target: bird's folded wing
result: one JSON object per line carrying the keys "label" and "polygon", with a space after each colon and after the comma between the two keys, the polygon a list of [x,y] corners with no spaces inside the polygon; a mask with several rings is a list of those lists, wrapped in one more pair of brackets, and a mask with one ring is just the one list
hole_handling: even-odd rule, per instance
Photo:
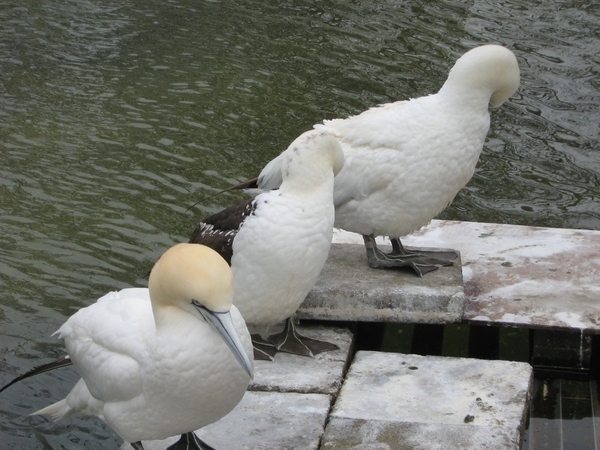
{"label": "bird's folded wing", "polygon": [[56,332],[64,341],[69,355],[95,398],[105,401],[124,400],[135,397],[142,392],[142,376],[140,362],[150,359],[149,350],[156,332],[155,325],[147,289],[126,289],[117,293],[112,293],[100,299],[100,301],[76,313]]}

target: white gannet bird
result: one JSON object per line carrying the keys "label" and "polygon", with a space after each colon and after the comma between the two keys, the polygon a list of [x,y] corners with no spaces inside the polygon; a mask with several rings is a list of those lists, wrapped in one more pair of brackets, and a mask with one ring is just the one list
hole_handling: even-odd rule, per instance
{"label": "white gannet bird", "polygon": [[236,307],[232,306],[233,294],[232,271],[220,255],[205,246],[186,244],[179,244],[165,252],[151,271],[148,288],[132,288],[109,293],[90,306],[80,310],[68,319],[56,333],[65,343],[69,357],[62,359],[64,364],[71,360],[82,376],[66,398],[32,414],[49,414],[57,420],[77,412],[84,416],[101,418],[122,438],[138,450],[143,449],[142,440],[162,439],[181,434],[181,440],[170,448],[183,445],[190,449],[210,449],[192,431],[216,421],[230,412],[241,400],[252,377],[253,371],[251,340],[243,319]]}
{"label": "white gannet bird", "polygon": [[[257,196],[202,220],[191,235],[190,242],[204,244],[217,250],[231,265],[234,281],[234,304],[238,307],[249,327],[257,331],[291,318],[317,280],[327,258],[332,240],[334,217],[333,194],[334,177],[341,169],[344,163],[343,152],[337,140],[325,130],[310,130],[298,137],[280,157],[281,182],[277,190],[262,193]],[[296,335],[293,320],[287,320],[284,333],[268,337],[278,350],[310,356],[320,352],[337,348],[337,346]],[[256,349],[258,336],[253,335]]]}
{"label": "white gannet bird", "polygon": [[[365,242],[369,265],[375,268],[410,266],[419,275],[434,270],[440,265],[450,265],[456,256],[456,252],[415,252],[404,250],[400,238],[426,225],[450,204],[458,192],[472,177],[490,125],[488,106],[498,107],[514,94],[519,85],[520,75],[516,56],[509,50],[499,45],[484,45],[471,50],[458,59],[444,84],[437,94],[375,107],[350,118],[325,121],[314,128],[332,133],[342,146],[346,158],[343,169],[335,178],[334,198],[335,208],[335,227],[362,234]],[[238,187],[257,187],[264,190],[276,189],[282,182],[283,153],[266,165],[255,184],[243,183]],[[375,243],[375,236],[389,236],[394,250],[387,254],[378,249]]]}

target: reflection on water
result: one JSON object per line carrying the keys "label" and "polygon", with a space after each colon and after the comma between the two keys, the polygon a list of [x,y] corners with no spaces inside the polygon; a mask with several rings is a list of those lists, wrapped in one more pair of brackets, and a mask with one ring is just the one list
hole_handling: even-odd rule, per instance
{"label": "reflection on water", "polygon": [[[0,147],[0,257],[2,381],[27,368],[60,355],[62,347],[49,335],[72,313],[110,289],[145,284],[145,275],[155,259],[172,243],[187,239],[196,219],[238,200],[240,194],[229,194],[208,201],[186,214],[186,207],[212,192],[253,175],[298,135],[322,119],[353,115],[376,104],[432,93],[440,87],[454,61],[470,47],[489,42],[505,44],[516,52],[522,69],[522,86],[515,98],[492,115],[492,130],[475,176],[442,218],[562,227],[600,229],[599,188],[600,157],[597,150],[600,96],[599,7],[592,2],[450,1],[424,2],[408,1],[349,2],[335,1],[228,2],[184,0],[123,2],[0,0]],[[4,448],[32,448],[36,438],[55,448],[117,448],[119,440],[111,431],[77,419],[56,425],[24,416],[66,394],[77,375],[67,371],[46,375],[5,392],[0,406]]]}
{"label": "reflection on water", "polygon": [[598,380],[583,381],[571,380],[536,379],[533,385],[533,399],[530,410],[529,427],[525,437],[522,449],[562,449],[566,450],[597,449],[597,433],[594,429],[598,418],[598,408],[600,401],[598,394]]}

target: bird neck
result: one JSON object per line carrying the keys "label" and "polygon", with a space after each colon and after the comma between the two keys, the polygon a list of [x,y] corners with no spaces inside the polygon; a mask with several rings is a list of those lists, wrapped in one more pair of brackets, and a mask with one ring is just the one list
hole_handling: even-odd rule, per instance
{"label": "bird neck", "polygon": [[334,178],[332,170],[329,166],[327,169],[313,167],[307,170],[296,170],[293,177],[284,177],[280,190],[283,193],[291,194],[308,195],[313,192],[328,192],[332,193],[333,190]]}
{"label": "bird neck", "polygon": [[153,303],[152,306],[155,323],[158,331],[173,328],[181,328],[186,323],[196,317],[190,312],[186,311],[175,305],[157,305]]}
{"label": "bird neck", "polygon": [[318,153],[313,155],[312,159],[304,158],[294,159],[290,158],[285,161],[281,168],[282,178],[282,187],[285,185],[294,186],[306,190],[313,188],[317,188],[322,185],[327,185],[333,178],[333,171],[331,163],[328,160],[327,155]]}
{"label": "bird neck", "polygon": [[475,84],[471,85],[467,85],[461,82],[457,82],[449,78],[437,94],[439,101],[444,103],[449,110],[456,109],[468,110],[472,112],[480,113],[488,110],[490,98],[493,92],[489,87]]}

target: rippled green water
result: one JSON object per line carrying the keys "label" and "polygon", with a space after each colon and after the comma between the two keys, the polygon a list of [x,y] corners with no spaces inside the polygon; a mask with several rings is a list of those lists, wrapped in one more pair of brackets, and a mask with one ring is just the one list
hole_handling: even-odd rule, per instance
{"label": "rippled green water", "polygon": [[[0,0],[0,382],[63,353],[61,344],[49,336],[73,312],[109,290],[145,284],[145,275],[155,259],[170,245],[186,239],[198,219],[239,200],[241,194],[229,194],[207,201],[186,214],[186,207],[214,191],[254,175],[299,134],[324,119],[352,115],[377,104],[433,93],[440,87],[454,61],[469,48],[482,43],[502,43],[515,51],[522,69],[522,85],[516,97],[492,114],[492,128],[475,176],[442,218],[559,227],[600,229],[599,149],[600,97],[600,8],[592,2],[544,1],[278,1],[178,1]],[[51,373],[2,393],[0,404],[0,447],[10,448],[70,448],[117,448],[120,440],[108,429],[77,419],[54,424],[25,415],[65,395],[77,376],[72,371]]]}

